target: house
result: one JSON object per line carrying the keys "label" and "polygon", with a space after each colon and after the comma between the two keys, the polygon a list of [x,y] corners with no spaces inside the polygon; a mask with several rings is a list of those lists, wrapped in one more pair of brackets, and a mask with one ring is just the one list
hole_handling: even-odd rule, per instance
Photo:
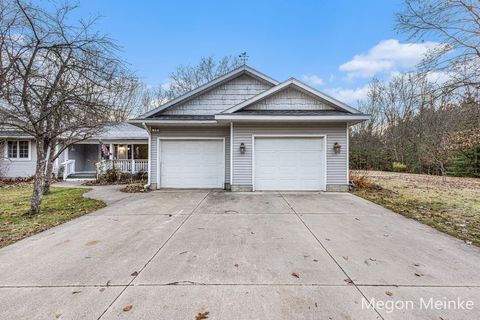
{"label": "house", "polygon": [[293,78],[281,83],[247,66],[243,66],[156,108],[129,122],[147,130],[149,143],[148,183],[152,189],[167,188],[223,188],[235,191],[278,190],[305,190],[348,191],[348,153],[349,149],[348,132],[349,126],[368,119],[368,115],[322,93]]}
{"label": "house", "polygon": [[[55,161],[54,172],[58,176],[60,172],[64,178],[95,178],[98,164],[105,160],[109,165],[113,165],[125,172],[139,172],[148,170],[148,135],[145,130],[127,123],[122,123],[115,125],[109,126],[94,136],[88,139],[68,147]],[[26,135],[22,131],[10,129],[0,130],[0,141],[3,141],[3,156],[0,156],[0,167],[5,172],[0,172],[3,176],[11,178],[18,177],[29,177],[34,175],[36,162],[36,149],[33,137]]]}

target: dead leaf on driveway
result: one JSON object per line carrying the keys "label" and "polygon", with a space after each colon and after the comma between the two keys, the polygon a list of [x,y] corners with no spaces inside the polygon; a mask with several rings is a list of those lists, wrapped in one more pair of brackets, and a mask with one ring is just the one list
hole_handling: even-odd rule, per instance
{"label": "dead leaf on driveway", "polygon": [[138,276],[138,272],[136,271],[132,273],[131,276],[134,277]]}
{"label": "dead leaf on driveway", "polygon": [[415,276],[419,277],[423,276],[423,275],[419,273],[415,273]]}
{"label": "dead leaf on driveway", "polygon": [[353,280],[349,278],[347,278],[343,280],[345,281],[345,282],[349,284],[353,284]]}
{"label": "dead leaf on driveway", "polygon": [[350,258],[347,256],[343,256],[341,257],[345,260],[348,260]]}
{"label": "dead leaf on driveway", "polygon": [[125,308],[124,306],[122,310],[125,312],[126,312],[130,311],[133,307],[133,306],[132,304],[128,304],[130,305],[126,305]]}
{"label": "dead leaf on driveway", "polygon": [[83,292],[81,291],[73,291],[72,294],[77,294]]}
{"label": "dead leaf on driveway", "polygon": [[291,274],[293,277],[299,278],[299,277],[298,273],[294,272]]}
{"label": "dead leaf on driveway", "polygon": [[385,294],[389,296],[392,296],[394,294],[392,292],[388,291],[386,291]]}
{"label": "dead leaf on driveway", "polygon": [[98,240],[91,240],[93,241],[89,241],[84,245],[89,246],[90,246],[98,244],[100,241]]}
{"label": "dead leaf on driveway", "polygon": [[235,267],[239,267],[239,264],[237,263],[234,264]]}
{"label": "dead leaf on driveway", "polygon": [[210,312],[206,311],[202,313],[200,311],[195,318],[195,320],[200,320],[209,318],[208,317],[209,313]]}

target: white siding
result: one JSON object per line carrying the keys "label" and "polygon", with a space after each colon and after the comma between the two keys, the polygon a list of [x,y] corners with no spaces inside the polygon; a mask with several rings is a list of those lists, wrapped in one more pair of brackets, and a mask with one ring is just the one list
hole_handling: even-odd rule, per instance
{"label": "white siding", "polygon": [[[31,148],[30,153],[30,159],[7,159],[6,154],[6,150],[0,150],[0,174],[4,174],[4,176],[9,178],[22,177],[30,177],[35,174],[36,162],[37,157],[36,150],[35,142],[32,140],[30,144]],[[15,139],[11,139],[11,141],[15,141]]]}
{"label": "white siding", "polygon": [[171,107],[165,110],[160,114],[164,115],[212,115],[223,111],[272,87],[272,85],[267,84],[247,75],[242,75],[197,97],[183,103]]}
{"label": "white siding", "polygon": [[291,88],[287,88],[269,97],[259,101],[245,108],[244,110],[335,110],[333,107],[296,89]]}
{"label": "white siding", "polygon": [[[245,186],[252,186],[252,135],[259,135],[326,135],[327,169],[327,184],[335,185],[339,184],[344,185],[348,183],[347,178],[347,155],[348,151],[346,123],[318,124],[234,124],[233,137],[233,176],[232,185]],[[335,154],[333,148],[334,142],[337,142],[342,146],[340,154]],[[247,148],[244,154],[240,154],[238,146],[243,142]]]}
{"label": "white siding", "polygon": [[195,138],[204,137],[221,137],[225,138],[225,184],[230,182],[230,127],[166,127],[164,128],[152,128],[158,132],[152,132],[150,162],[151,160],[151,182],[155,188],[157,180],[157,148],[158,137],[197,137]]}

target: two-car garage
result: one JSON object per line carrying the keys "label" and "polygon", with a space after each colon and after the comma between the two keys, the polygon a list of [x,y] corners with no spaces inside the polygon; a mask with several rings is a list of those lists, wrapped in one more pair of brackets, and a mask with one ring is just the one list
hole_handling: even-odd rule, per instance
{"label": "two-car garage", "polygon": [[158,138],[158,185],[162,188],[223,188],[226,181],[226,163],[232,157],[247,157],[251,158],[252,190],[325,190],[326,161],[325,150],[325,136],[252,136],[252,150],[247,154],[236,154],[237,150],[227,150],[225,142],[227,137],[201,138]]}

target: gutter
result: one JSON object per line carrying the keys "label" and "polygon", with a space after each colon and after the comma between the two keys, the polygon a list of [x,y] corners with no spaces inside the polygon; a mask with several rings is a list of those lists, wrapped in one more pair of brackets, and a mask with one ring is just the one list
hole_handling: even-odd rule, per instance
{"label": "gutter", "polygon": [[135,119],[133,120],[129,120],[128,123],[130,123],[134,125],[137,124],[142,124],[143,127],[146,124],[150,124],[154,125],[163,124],[184,125],[186,125],[193,124],[191,125],[206,124],[215,124],[218,122],[214,119],[210,120],[161,120],[139,119]]}
{"label": "gutter", "polygon": [[144,185],[144,189],[150,188],[151,182],[151,132],[148,126],[143,121],[142,125],[144,128],[148,133],[148,171],[147,184]]}
{"label": "gutter", "polygon": [[302,116],[280,115],[251,115],[229,114],[217,114],[214,119],[221,121],[247,121],[251,122],[258,121],[266,121],[270,122],[281,121],[288,121],[311,122],[317,122],[348,121],[356,120],[361,121],[367,120],[371,117],[368,115],[356,115],[352,114],[343,116],[330,115],[308,116]]}

